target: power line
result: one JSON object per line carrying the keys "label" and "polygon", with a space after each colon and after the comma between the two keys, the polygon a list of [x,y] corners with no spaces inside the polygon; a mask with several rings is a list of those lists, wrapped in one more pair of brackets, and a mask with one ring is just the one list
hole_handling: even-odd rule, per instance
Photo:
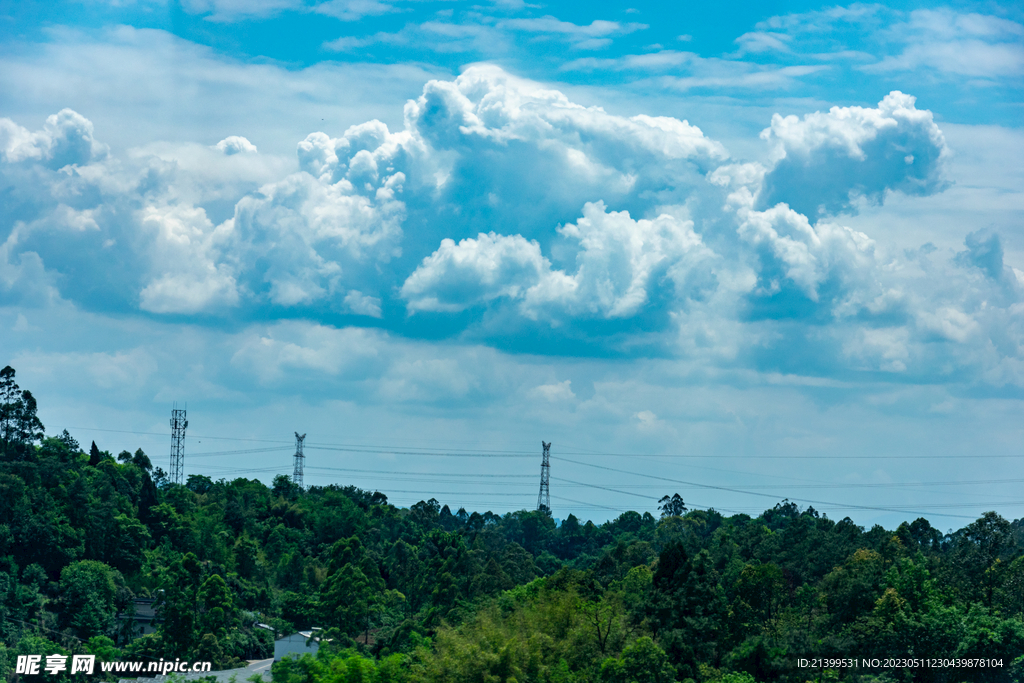
{"label": "power line", "polygon": [[[805,502],[817,505],[822,509],[845,510],[870,510],[903,513],[926,514],[914,508],[927,508],[933,510],[980,507],[977,503],[944,504],[919,504],[912,506],[872,506],[793,498],[788,498],[798,502]],[[710,485],[604,467],[562,458],[568,462],[665,481],[702,488],[740,493],[778,500],[777,496],[728,487]],[[422,481],[421,476],[478,477],[514,477],[531,475],[459,475],[452,473],[409,473],[418,475],[416,479],[402,479],[379,476],[389,474],[385,471],[369,470],[354,470],[360,472],[376,475],[375,479],[406,481]],[[652,497],[608,487],[572,480],[558,479],[572,485],[603,490],[649,499]],[[274,467],[257,470],[210,466],[206,467],[226,473],[233,472],[252,473],[273,471],[280,472],[286,471],[281,467]],[[421,491],[402,491],[426,496],[443,495],[459,495],[459,493],[440,493],[435,490]],[[436,483],[485,484],[489,482],[475,482],[457,479],[453,480],[435,480]],[[1000,501],[1004,505],[1022,505],[1024,501]],[[311,469],[335,471],[345,471],[346,468],[318,468]],[[973,519],[969,516],[949,514],[944,516]],[[943,514],[933,512],[929,514]]]}
{"label": "power line", "polygon": [[220,451],[194,453],[190,454],[190,459],[200,457],[218,457],[228,455],[267,453],[278,453],[290,450],[282,447],[273,447],[269,448],[245,449],[236,450]]}
{"label": "power line", "polygon": [[[1024,479],[986,479],[977,480],[906,482],[850,483],[790,484],[748,485],[737,485],[732,488],[744,490],[776,490],[830,488],[891,488],[928,486],[991,485],[1024,483]],[[327,471],[379,475],[395,481],[417,481],[425,477],[434,478],[443,477],[457,479],[534,479],[534,475],[497,473],[420,472],[405,470],[387,470],[348,468],[321,466],[311,466],[305,469],[317,471]],[[618,484],[619,489],[644,489],[655,488],[659,485],[653,484]],[[578,486],[593,487],[594,485],[552,476],[554,480]],[[190,458],[199,457],[203,455],[221,455],[217,454],[193,454]],[[249,453],[254,451],[231,451],[223,453]],[[265,450],[278,452],[282,449],[256,449],[261,452]],[[247,471],[246,468],[231,467],[232,470]],[[407,479],[397,477],[413,477]],[[217,467],[211,465],[202,467]]]}
{"label": "power line", "polygon": [[571,499],[556,495],[554,498],[558,500],[562,500],[579,504],[588,508],[597,508],[621,512],[625,512],[629,510],[604,505],[584,502]]}
{"label": "power line", "polygon": [[700,459],[731,459],[754,460],[797,459],[831,460],[836,459],[880,459],[884,460],[903,459],[924,459],[928,460],[941,459],[1007,458],[1024,458],[1024,453],[994,454],[974,453],[970,454],[924,455],[839,455],[835,454],[815,455],[735,455],[713,454],[673,453],[654,454],[650,453],[631,453],[573,450],[573,454],[578,455],[609,457],[644,457],[667,458]]}
{"label": "power line", "polygon": [[[831,510],[869,509],[906,513],[915,513],[914,508],[945,509],[983,507],[976,503],[917,504],[912,506],[894,506],[887,508],[819,501],[805,501],[801,499],[790,499],[799,502],[810,502],[818,505],[820,511]],[[466,496],[466,491],[452,491],[393,489],[386,487],[372,487],[386,494],[397,493],[411,493],[426,497],[447,496]],[[643,498],[653,502],[654,497],[599,485],[558,478],[557,480],[565,482],[575,486],[598,489]],[[237,469],[216,467],[213,469],[247,473],[272,472],[286,472],[287,468],[277,467],[258,469]],[[480,492],[480,496],[525,497],[528,493]],[[1024,506],[1024,500],[1000,501],[1003,505]],[[707,509],[729,510],[729,508],[691,504],[696,507]],[[442,480],[435,483],[491,483],[485,482],[446,481]],[[763,511],[762,507],[750,507],[743,510]],[[777,501],[778,497],[765,494],[757,494]],[[973,518],[959,515],[947,515],[952,517]],[[399,481],[418,481],[415,479],[402,479]],[[593,504],[598,507],[609,507],[598,504]],[[675,480],[668,480],[678,483],[686,483]],[[710,488],[726,488],[706,486]]]}
{"label": "power line", "polygon": [[226,466],[204,465],[192,469],[197,469],[222,473],[222,474],[237,473],[241,473],[245,474],[252,473],[258,473],[277,472],[284,473],[288,471],[288,468],[284,466],[279,466],[260,468],[242,468]]}
{"label": "power line", "polygon": [[[423,454],[431,452],[439,452],[442,456],[451,453],[457,454],[512,455],[532,456],[536,454],[526,451],[478,449],[440,448],[420,446],[411,447],[406,446],[401,448],[413,451],[416,454]],[[333,449],[375,449],[387,453],[398,453],[404,451],[392,449],[395,447],[367,444],[354,444],[319,442],[310,442],[310,447],[315,446],[326,450]]]}
{"label": "power line", "polygon": [[646,500],[654,500],[653,496],[639,494],[612,488],[602,486],[594,484],[589,484],[566,479],[556,478],[557,481],[563,481],[580,486],[599,489],[642,498]]}
{"label": "power line", "polygon": [[[782,484],[758,485],[736,485],[734,488],[748,490],[803,489],[808,488],[812,489],[823,488],[883,488],[946,485],[988,485],[1022,483],[1024,479],[994,479],[990,480],[938,481],[926,482],[891,482],[869,483],[845,483],[797,484],[792,485]],[[656,488],[658,484],[637,484],[635,485],[617,485],[621,488]],[[574,483],[579,485],[590,486],[586,484],[563,479],[555,478],[559,481]]]}
{"label": "power line", "polygon": [[[676,453],[631,453],[591,451],[572,449],[574,454],[601,457],[711,459],[719,460],[736,459],[751,461],[783,459],[842,460],[858,459],[881,460],[926,459],[965,459],[988,458],[1005,459],[1024,458],[1024,453],[994,454],[980,453],[936,455],[929,454],[923,455],[840,455],[834,454],[812,455],[739,455]],[[407,447],[395,448],[380,445],[316,443],[311,442],[305,447],[321,450],[419,456],[430,455],[445,457],[506,457],[531,458],[536,456],[531,451],[516,450],[463,449],[422,447],[414,448]],[[287,444],[293,443],[283,440],[242,437],[231,437],[193,434],[188,438]],[[77,430],[159,436],[166,437],[167,433],[68,426],[68,430]]]}
{"label": "power line", "polygon": [[[148,435],[165,437],[168,435],[163,432],[151,432],[128,430],[119,430],[88,427],[79,427],[69,426],[62,429],[76,430],[131,434],[138,435]],[[291,444],[287,441],[268,439],[236,437],[230,437],[207,435],[198,435],[194,434],[189,438],[202,439],[211,439],[233,441],[245,441],[271,443]]]}
{"label": "power line", "polygon": [[383,470],[375,470],[318,466],[308,468],[314,470],[322,470],[365,473],[382,474],[413,475],[420,477],[431,477],[435,476],[456,477],[483,477],[506,478],[525,478],[534,479],[533,475],[509,474],[491,474],[483,473],[479,474],[461,473],[448,473],[426,472]]}
{"label": "power line", "polygon": [[[464,491],[411,490],[374,487],[389,496],[389,501],[393,504],[411,504],[432,497],[456,496],[461,505],[494,505],[488,498],[499,497],[515,497],[526,498],[527,493],[488,492],[475,495],[469,494],[473,499],[467,499]],[[800,502],[810,502],[818,505],[818,510],[822,512],[844,510],[861,510],[865,509],[924,515],[929,513],[916,511],[911,507],[937,509],[981,507],[973,503],[955,504],[920,505],[904,507],[899,506],[886,508],[882,507],[791,499]],[[551,496],[556,499],[580,504],[589,508],[625,512],[633,509],[586,502],[559,496]],[[691,503],[691,507],[737,513],[745,511],[755,512],[763,512],[764,507],[729,507],[709,506]],[[638,495],[598,485],[572,482],[576,485],[632,495]],[[415,499],[401,500],[394,497],[395,493],[402,494],[414,494],[421,497]],[[933,515],[970,519],[975,519],[971,516],[947,514],[932,511]],[[237,470],[242,472],[251,473],[263,471],[286,471],[279,467],[262,470]],[[1012,501],[1011,505],[1024,505],[1024,501]],[[708,488],[726,488],[708,486]],[[476,500],[481,496],[485,500]],[[646,496],[638,496],[653,500]]]}
{"label": "power line", "polygon": [[[375,487],[375,491],[387,494],[389,492],[421,495],[434,497],[441,496],[464,496],[468,494],[464,491],[426,491],[393,489],[381,489]],[[490,496],[515,497],[525,497],[529,494],[523,493],[491,492],[487,492],[479,495]]]}
{"label": "power line", "polygon": [[[929,514],[974,520],[971,516],[940,513],[935,510],[982,507],[975,503],[941,504],[917,504],[913,506],[875,506],[851,504],[796,498],[786,498],[795,501],[817,505],[822,510],[867,510],[919,514]],[[728,491],[778,500],[777,496],[734,488],[710,485],[604,467],[561,458],[568,462],[675,483],[707,489]],[[412,479],[381,477],[386,471],[363,471],[375,475],[374,479],[405,481],[423,481],[420,477],[426,476],[505,477],[530,476],[531,475],[457,475],[450,473],[417,473],[419,477]],[[287,470],[282,467],[274,467],[258,469],[206,466],[206,468],[226,473],[237,472],[251,474],[263,472],[283,472]],[[609,491],[651,500],[651,497],[595,484],[559,479],[572,485]],[[415,493],[425,496],[450,495],[465,495],[464,492],[453,493],[441,492],[434,490],[422,491],[401,490],[402,492]],[[486,484],[490,482],[476,482],[457,479],[453,480],[433,480],[437,483]],[[1000,501],[1001,505],[1024,505],[1024,501]],[[346,468],[319,468],[310,469],[342,470]],[[922,508],[931,509],[930,513],[920,512]],[[620,509],[597,505],[602,508]],[[512,496],[526,495],[516,493]],[[750,510],[762,510],[754,507]]]}
{"label": "power line", "polygon": [[[558,457],[557,459],[579,465],[601,469],[624,474],[628,474],[706,489],[717,490],[775,499],[777,497],[770,494],[742,490],[728,487],[705,484],[645,474],[640,472],[625,470],[577,461],[562,457]],[[914,510],[889,507],[857,505],[846,505],[847,509],[853,509],[905,513],[914,513]],[[793,501],[822,505],[839,505],[835,503],[808,499],[792,498]],[[971,516],[936,513],[942,516],[973,519]]]}
{"label": "power line", "polygon": [[306,448],[317,450],[357,453],[365,453],[389,455],[412,455],[420,457],[426,456],[439,457],[482,458],[534,458],[536,454],[527,454],[519,452],[455,452],[451,451],[445,452],[422,451],[416,450],[398,450],[383,448],[366,448],[331,446],[315,446],[311,445]]}
{"label": "power line", "polygon": [[[991,485],[1024,482],[1024,479],[1004,479],[916,482],[843,483],[823,482],[810,485],[790,484],[725,487],[664,477],[562,458],[565,462],[699,488],[772,498],[777,496],[759,491],[816,488],[887,488],[941,486]],[[769,455],[762,456],[685,454],[652,454],[575,451],[582,454],[598,457],[717,459],[741,459],[749,461],[785,459],[812,459],[821,461],[874,459],[893,460],[986,458],[1022,458],[1022,454],[906,455]],[[354,453],[470,458],[528,458],[536,456],[521,451],[468,449],[412,448],[397,449],[359,444],[337,444],[319,443],[306,446],[318,450]],[[978,507],[972,503],[901,506],[848,505],[811,499],[791,498],[795,501],[836,508],[904,513],[914,513],[914,508],[948,509]],[[426,473],[362,470],[368,474],[434,477],[435,483],[443,483],[435,477],[490,477],[499,478],[526,477],[530,475],[441,473]],[[212,457],[237,454],[280,452],[283,448],[271,447],[200,453],[196,457]],[[266,439],[192,434],[191,438],[283,444],[288,442]],[[277,468],[252,469],[206,466],[202,469],[249,473],[281,471]],[[572,485],[606,490],[622,494],[647,498],[627,491],[567,480],[563,480]],[[107,432],[167,436],[161,433],[78,427],[68,428]],[[179,438],[175,431],[172,416],[172,438],[181,442],[183,456],[184,425]],[[325,470],[360,472],[360,470],[341,468],[315,468]],[[998,501],[1002,505],[1019,505],[1019,501]],[[174,472],[175,454],[172,449],[172,476]],[[947,514],[943,516],[966,518],[968,516]]]}

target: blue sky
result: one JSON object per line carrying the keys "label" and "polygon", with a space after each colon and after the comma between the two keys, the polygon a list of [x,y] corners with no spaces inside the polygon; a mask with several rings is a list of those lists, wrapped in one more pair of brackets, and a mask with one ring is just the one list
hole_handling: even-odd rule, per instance
{"label": "blue sky", "polygon": [[263,0],[85,1],[2,4],[0,14],[0,358],[39,399],[44,424],[113,451],[142,446],[160,464],[168,453],[167,418],[172,402],[189,403],[186,473],[270,478],[289,469],[290,434],[307,432],[308,483],[343,482],[383,490],[399,505],[434,496],[453,507],[501,511],[535,506],[540,440],[552,441],[554,514],[606,519],[627,508],[654,512],[657,498],[677,491],[694,506],[755,513],[784,498],[867,525],[928,516],[939,528],[956,528],[987,509],[1021,518],[1024,471],[1024,130],[1024,12],[1011,3],[771,4],[672,3],[582,4]]}

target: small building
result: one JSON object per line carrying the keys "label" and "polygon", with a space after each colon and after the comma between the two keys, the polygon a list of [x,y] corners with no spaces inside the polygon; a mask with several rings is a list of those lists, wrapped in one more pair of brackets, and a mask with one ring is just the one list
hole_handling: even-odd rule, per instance
{"label": "small building", "polygon": [[286,656],[292,655],[298,658],[307,653],[315,656],[319,647],[319,637],[314,635],[314,631],[320,629],[316,629],[309,631],[302,631],[276,639],[274,645],[274,662],[279,661]]}
{"label": "small building", "polygon": [[131,638],[156,632],[160,619],[155,607],[155,599],[149,598],[135,598],[128,612],[118,614],[117,619],[131,631],[130,636]]}

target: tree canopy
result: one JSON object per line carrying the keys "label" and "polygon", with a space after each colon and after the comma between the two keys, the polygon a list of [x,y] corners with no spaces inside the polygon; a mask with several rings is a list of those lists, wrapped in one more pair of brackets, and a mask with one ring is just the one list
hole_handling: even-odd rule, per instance
{"label": "tree canopy", "polygon": [[[224,668],[271,654],[273,635],[255,624],[270,624],[279,635],[317,626],[323,636],[318,654],[274,664],[276,683],[331,681],[424,682],[428,681],[802,683],[808,680],[891,681],[1018,681],[1024,668],[1024,520],[1009,521],[991,512],[961,529],[943,534],[922,518],[891,531],[878,526],[868,529],[784,501],[756,517],[687,509],[678,493],[658,500],[661,517],[629,511],[601,525],[569,515],[558,524],[548,511],[523,510],[502,514],[452,509],[433,499],[399,509],[382,494],[344,485],[299,487],[281,475],[268,486],[255,479],[218,480],[191,474],[184,485],[170,484],[141,449],[113,456],[93,442],[87,452],[68,434],[45,438],[29,393],[18,388],[11,368],[3,369],[0,477],[0,668],[11,678],[16,654],[90,653],[119,659],[202,658]],[[1002,661],[1000,668],[927,669],[808,671],[798,659],[866,658],[977,657]],[[132,615],[136,599],[152,600],[160,619],[155,633],[141,635]]]}

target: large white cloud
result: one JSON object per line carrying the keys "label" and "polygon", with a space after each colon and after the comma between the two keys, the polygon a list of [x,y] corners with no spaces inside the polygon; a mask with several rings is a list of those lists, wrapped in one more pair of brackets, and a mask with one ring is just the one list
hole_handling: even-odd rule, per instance
{"label": "large white cloud", "polygon": [[194,313],[237,305],[240,295],[231,268],[218,261],[217,256],[226,236],[224,230],[217,232],[201,208],[181,206],[147,207],[140,212],[139,227],[152,233],[155,248],[162,256],[158,270],[140,292],[140,308],[156,313]]}
{"label": "large white cloud", "polygon": [[443,240],[438,250],[431,254],[403,284],[402,291],[411,311],[439,311],[456,312],[500,298],[516,300],[535,299],[543,295],[538,292],[560,289],[570,292],[575,289],[575,283],[563,273],[552,272],[551,264],[541,253],[540,245],[534,241],[528,241],[520,235],[510,236],[497,235],[493,232],[462,240],[457,244],[451,239]]}
{"label": "large white cloud", "polygon": [[[400,253],[402,203],[394,198],[401,191],[402,173],[384,177],[370,192],[362,179],[357,190],[346,178],[334,183],[301,173],[280,177],[290,166],[262,156],[247,139],[234,135],[213,146],[155,144],[134,151],[125,158],[109,158],[105,146],[91,138],[92,123],[67,109],[48,119],[42,131],[31,132],[6,119],[0,121],[4,134],[0,176],[18,202],[2,218],[7,224],[3,266],[6,290],[40,290],[14,281],[29,277],[62,283],[63,296],[92,306],[136,306],[148,312],[186,314],[223,312],[241,304],[295,306],[327,299],[339,310],[379,317],[379,300],[367,293],[339,284],[344,271],[383,262]],[[211,219],[211,213],[221,215],[219,225]]]}
{"label": "large white cloud", "polygon": [[768,164],[732,162],[721,145],[684,120],[641,115],[625,117],[573,103],[565,94],[481,64],[451,81],[430,81],[405,108],[405,126],[396,132],[377,120],[350,127],[338,137],[315,131],[299,143],[294,163],[263,154],[247,138],[232,135],[215,144],[151,143],[119,157],[93,138],[91,121],[67,109],[35,131],[0,119],[0,180],[15,203],[3,217],[0,286],[5,300],[41,305],[61,295],[83,307],[182,315],[346,317],[406,334],[455,335],[468,330],[500,346],[523,334],[538,334],[537,351],[564,338],[584,342],[593,350],[690,355],[784,371],[817,372],[830,367],[925,375],[939,367],[972,368],[994,382],[1018,382],[1021,353],[1021,273],[1006,261],[999,235],[965,230],[965,251],[944,256],[894,251],[883,233],[847,227],[830,215],[856,211],[861,202],[883,203],[893,191],[909,197],[942,191],[948,150],[930,111],[917,109],[913,97],[894,91],[873,108],[839,107],[797,118],[776,116],[764,134]]}
{"label": "large white cloud", "polygon": [[[48,118],[40,131],[30,132],[6,119],[0,120],[0,126],[6,133],[5,153],[0,161],[0,178],[15,200],[1,218],[8,228],[0,268],[8,274],[6,285],[10,293],[36,291],[44,284],[59,290],[61,295],[86,306],[104,309],[125,307],[160,313],[189,313],[233,307],[239,298],[230,266],[222,262],[220,236],[204,210],[187,200],[198,194],[188,188],[200,184],[179,175],[175,160],[152,156],[124,159],[110,157],[106,146],[92,138],[93,123],[69,109]],[[230,183],[230,173],[220,177]]]}
{"label": "large white cloud", "polygon": [[[364,198],[364,219],[380,208],[380,230],[364,229],[359,233],[397,248],[372,254],[377,266],[396,255],[399,235],[402,253],[416,262],[446,238],[429,273],[417,271],[402,289],[413,310],[456,310],[515,292],[520,295],[516,282],[500,282],[492,292],[485,283],[504,279],[495,273],[474,278],[482,284],[475,295],[454,282],[441,286],[448,294],[434,292],[440,276],[456,279],[468,263],[454,256],[467,251],[486,255],[498,248],[509,258],[497,271],[511,277],[510,262],[532,270],[530,303],[520,308],[529,317],[538,317],[546,303],[567,298],[558,276],[532,252],[560,239],[555,226],[568,223],[588,201],[599,199],[643,215],[664,204],[684,203],[704,182],[702,174],[727,157],[723,147],[683,120],[640,115],[628,119],[575,104],[559,92],[513,76],[491,65],[472,66],[453,82],[429,81],[421,97],[406,104],[406,129],[395,133],[378,120],[352,127],[337,139],[320,132],[309,135],[298,147],[299,167],[323,188],[296,176],[288,182],[302,184],[311,194],[299,202],[311,212],[325,211],[325,193]],[[617,282],[609,270],[613,250],[632,243],[625,235],[603,244],[584,234],[586,219],[578,226],[565,228],[560,234],[584,243],[589,262],[578,264],[581,269],[583,290],[572,310],[615,317],[634,313],[646,298],[647,256],[636,256],[637,281],[630,275],[623,291],[609,295],[617,301],[579,303],[610,296],[587,290],[591,282]],[[282,283],[293,274],[287,288],[274,284],[269,297],[277,303],[298,303],[329,296],[344,289],[337,258],[320,263],[321,251],[307,252],[283,239],[274,240],[276,254],[263,258],[287,263],[280,274],[262,274],[264,280]],[[309,224],[308,218],[295,223],[294,206],[282,214],[281,205],[295,200],[276,199],[269,202],[247,198],[236,207],[235,228],[244,244],[266,244],[266,230],[280,230],[282,225]],[[384,296],[381,284],[361,284]],[[400,224],[415,225],[416,230],[399,230]],[[255,206],[267,216],[256,220]],[[489,239],[488,233],[510,237]],[[408,277],[396,268],[394,277]]]}
{"label": "large white cloud", "polygon": [[874,243],[867,235],[839,225],[823,222],[812,225],[807,217],[794,211],[782,203],[764,211],[741,209],[740,236],[757,250],[760,256],[761,294],[772,294],[783,288],[780,279],[787,280],[797,287],[809,300],[818,301],[821,287],[831,278],[859,274],[873,266]]}
{"label": "large white cloud", "polygon": [[942,160],[948,153],[943,136],[930,111],[916,109],[914,97],[893,90],[875,108],[853,107],[834,107],[826,113],[816,112],[802,117],[773,115],[771,126],[761,134],[773,146],[774,164],[765,177],[760,202],[763,207],[785,202],[798,211],[813,218],[822,213],[834,214],[853,210],[859,198],[879,204],[888,192],[899,191],[913,196],[935,193],[943,187]]}
{"label": "large white cloud", "polygon": [[49,116],[42,130],[31,132],[8,119],[0,119],[0,154],[6,163],[38,162],[53,170],[70,165],[83,166],[104,157],[108,149],[93,138],[93,123],[71,109],[63,109],[59,113]]}
{"label": "large white cloud", "polygon": [[574,273],[553,269],[549,260],[542,255],[540,245],[519,235],[504,236],[491,233],[458,242],[444,240],[438,250],[424,260],[403,285],[402,292],[412,310],[457,311],[499,299],[516,300],[523,315],[533,319],[543,317],[559,323],[572,318],[624,318],[634,316],[649,300],[652,289],[670,283],[683,298],[694,281],[692,271],[713,256],[693,230],[693,222],[664,214],[652,220],[635,220],[626,212],[609,212],[601,202],[586,204],[578,221],[559,228],[561,235],[578,244]]}
{"label": "large white cloud", "polygon": [[395,133],[377,121],[350,128],[342,137],[333,138],[323,133],[310,134],[299,146],[300,167],[325,183],[348,179],[361,188],[391,173],[402,172],[406,180],[403,199],[416,230],[407,236],[416,250],[434,249],[442,238],[471,238],[482,232],[517,233],[545,244],[554,236],[554,226],[575,219],[585,202],[601,200],[639,216],[652,212],[660,205],[683,202],[704,183],[702,175],[727,157],[724,147],[684,120],[640,115],[628,118],[572,103],[563,93],[511,75],[489,64],[470,67],[454,81],[428,81],[421,96],[405,105],[405,129]]}
{"label": "large white cloud", "polygon": [[301,173],[264,187],[257,194],[241,199],[230,223],[232,247],[230,258],[252,294],[280,306],[307,304],[320,300],[335,301],[343,297],[351,278],[348,269],[370,267],[400,254],[404,205],[395,196],[401,189],[404,177],[400,172],[386,177],[375,188],[366,181],[361,194],[347,178],[330,185]]}

